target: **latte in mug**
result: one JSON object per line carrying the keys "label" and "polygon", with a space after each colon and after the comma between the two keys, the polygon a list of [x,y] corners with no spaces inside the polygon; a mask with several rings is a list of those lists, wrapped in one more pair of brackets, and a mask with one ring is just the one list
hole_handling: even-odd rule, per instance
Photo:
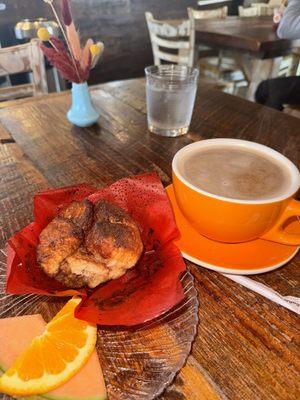
{"label": "latte in mug", "polygon": [[257,143],[236,139],[223,138],[203,140],[188,145],[179,150],[175,155],[172,162],[172,172],[173,188],[177,204],[188,224],[199,233],[212,240],[227,243],[239,243],[258,239],[262,239],[294,246],[300,246],[300,234],[291,233],[285,227],[286,222],[293,218],[300,216],[300,202],[294,199],[295,195],[300,187],[300,173],[296,166],[287,158],[273,149]]}
{"label": "latte in mug", "polygon": [[248,200],[262,200],[271,199],[282,195],[287,191],[291,184],[291,175],[288,168],[282,163],[273,157],[255,149],[248,149],[225,145],[214,146],[195,150],[185,155],[180,162],[179,168],[182,175],[188,182],[200,189],[209,193],[231,199]]}

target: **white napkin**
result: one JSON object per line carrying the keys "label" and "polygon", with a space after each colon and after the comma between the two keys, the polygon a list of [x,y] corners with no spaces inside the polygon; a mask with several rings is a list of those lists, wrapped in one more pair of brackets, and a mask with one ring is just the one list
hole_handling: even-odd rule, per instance
{"label": "white napkin", "polygon": [[271,288],[261,283],[249,278],[245,276],[236,275],[228,274],[221,274],[228,278],[267,298],[288,309],[300,315],[300,298],[291,296],[284,296],[280,294]]}

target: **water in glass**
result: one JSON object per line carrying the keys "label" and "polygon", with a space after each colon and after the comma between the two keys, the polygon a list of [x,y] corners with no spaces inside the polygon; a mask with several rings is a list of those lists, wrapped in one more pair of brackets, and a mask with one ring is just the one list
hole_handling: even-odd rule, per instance
{"label": "water in glass", "polygon": [[163,66],[146,68],[147,82],[146,94],[147,98],[147,106],[148,126],[150,131],[165,136],[178,136],[188,132],[193,110],[197,88],[197,83],[198,71],[184,66],[165,65]]}

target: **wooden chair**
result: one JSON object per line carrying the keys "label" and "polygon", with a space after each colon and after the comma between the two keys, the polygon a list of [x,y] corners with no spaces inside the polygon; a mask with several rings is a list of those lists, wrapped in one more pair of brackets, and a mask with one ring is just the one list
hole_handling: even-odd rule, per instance
{"label": "wooden chair", "polygon": [[280,7],[282,4],[282,0],[269,0],[268,4],[267,2],[268,6],[275,8]]}
{"label": "wooden chair", "polygon": [[190,34],[190,20],[155,20],[151,12],[146,12],[145,15],[150,36],[154,60],[154,65],[160,65],[162,61],[178,64],[183,64],[192,67],[194,64],[194,46],[191,47]]}
{"label": "wooden chair", "polygon": [[219,2],[220,3],[224,3],[232,1],[230,0],[199,0],[197,1],[198,7],[205,7],[209,6],[213,8],[217,6]]}
{"label": "wooden chair", "polygon": [[224,6],[219,8],[208,10],[201,10],[193,9],[192,7],[188,7],[188,13],[190,18],[194,18],[195,20],[200,19],[209,19],[218,18],[223,19],[227,18],[228,14],[228,6]]}
{"label": "wooden chair", "polygon": [[[239,66],[231,55],[227,52],[211,49],[209,53],[207,46],[200,45],[197,49],[198,53],[195,52],[198,57],[201,75],[220,80],[225,83],[224,78],[225,78],[224,73],[228,76],[234,73],[235,78],[228,81],[227,82],[231,87],[234,92],[237,81],[244,81],[244,75]],[[197,20],[212,19],[225,19],[228,15],[228,7],[226,6],[220,8],[209,10],[199,10],[188,7],[188,13],[191,23],[191,37],[190,35],[191,47],[195,45],[195,39],[196,33],[195,24]]]}
{"label": "wooden chair", "polygon": [[[154,61],[154,65],[159,65],[164,62],[187,65],[191,67],[194,67],[195,41],[195,35],[192,35],[191,26],[191,20],[168,20],[162,21],[156,20],[150,12],[145,13],[152,46]],[[206,79],[205,82],[210,84],[219,89],[228,90],[229,84],[219,81]]]}
{"label": "wooden chair", "polygon": [[[196,44],[195,38],[196,36],[195,22],[198,20],[209,19],[215,18],[218,19],[225,19],[228,15],[228,7],[223,7],[211,10],[198,10],[191,7],[187,7],[188,14],[190,21],[191,32],[190,33],[190,46],[195,48]],[[220,52],[215,50],[208,46],[204,45],[199,45],[197,48],[195,53],[197,58],[197,62],[200,58],[209,57],[218,57],[219,59]]]}
{"label": "wooden chair", "polygon": [[241,17],[245,17],[264,16],[272,16],[274,12],[274,8],[265,3],[255,3],[257,4],[253,4],[249,7],[247,7],[239,6],[238,10],[240,18]]}
{"label": "wooden chair", "polygon": [[239,6],[238,8],[238,12],[240,17],[251,17],[258,16],[258,9],[254,7],[247,7]]}
{"label": "wooden chair", "polygon": [[190,44],[191,46],[195,46],[195,38],[196,34],[195,23],[197,20],[210,19],[216,18],[217,19],[226,19],[228,15],[228,8],[229,7],[225,6],[223,7],[211,10],[201,10],[193,9],[192,7],[188,7],[187,10],[190,22]]}
{"label": "wooden chair", "polygon": [[255,3],[251,6],[258,8],[259,12],[258,10],[260,16],[273,16],[274,14],[274,9],[278,7],[270,6],[270,4],[262,3]]}
{"label": "wooden chair", "polygon": [[37,39],[33,39],[30,43],[6,48],[0,48],[0,77],[24,72],[32,72],[32,83],[25,84],[0,88],[0,101],[33,96],[36,96],[48,93],[46,73],[43,54],[39,47],[39,42]]}

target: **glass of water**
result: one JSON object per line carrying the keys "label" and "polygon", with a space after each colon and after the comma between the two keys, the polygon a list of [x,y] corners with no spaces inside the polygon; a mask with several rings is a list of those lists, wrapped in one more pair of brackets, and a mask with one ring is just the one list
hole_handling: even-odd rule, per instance
{"label": "glass of water", "polygon": [[146,79],[147,114],[149,131],[163,136],[176,137],[187,133],[189,128],[193,111],[197,88],[198,77],[199,73],[197,69],[181,65],[169,65],[152,66],[145,68]]}

